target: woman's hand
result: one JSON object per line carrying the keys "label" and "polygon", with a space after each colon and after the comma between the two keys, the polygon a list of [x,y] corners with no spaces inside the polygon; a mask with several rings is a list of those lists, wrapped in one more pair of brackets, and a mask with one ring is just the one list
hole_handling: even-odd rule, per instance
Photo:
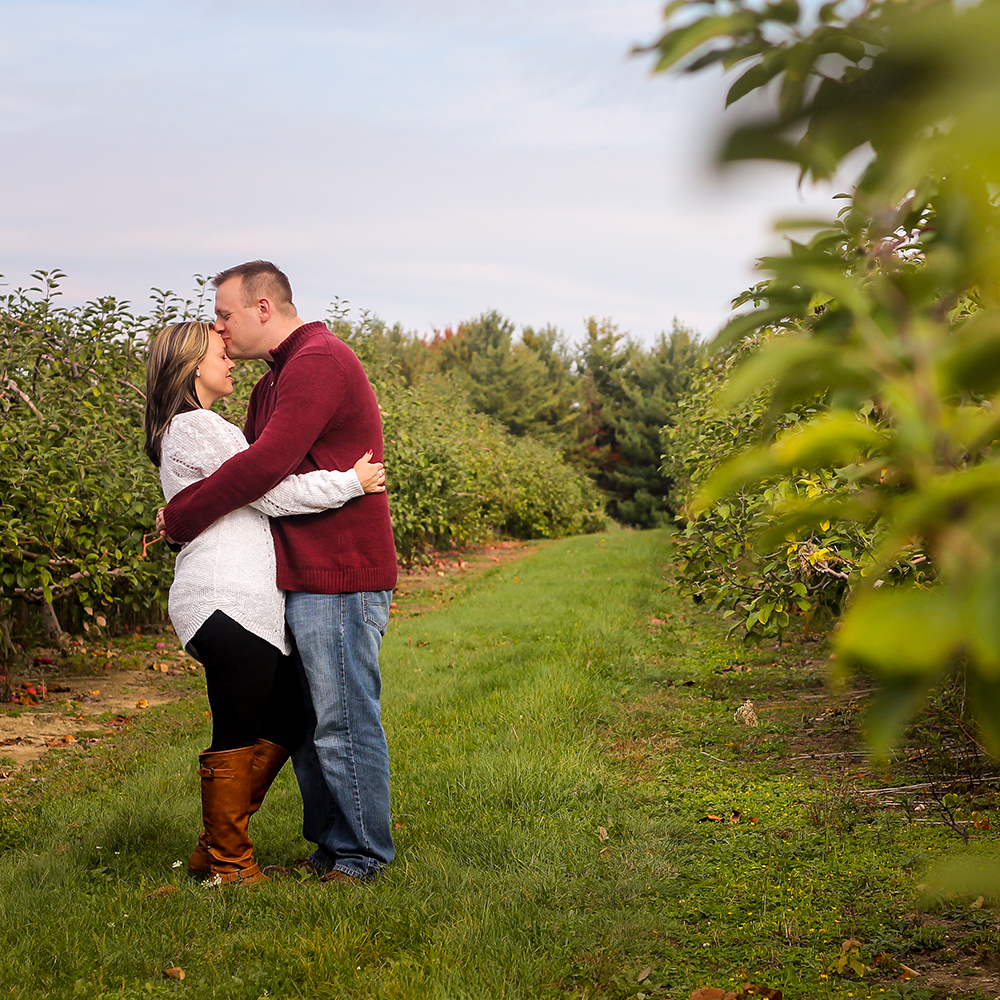
{"label": "woman's hand", "polygon": [[354,469],[358,476],[361,485],[365,493],[376,493],[385,491],[385,469],[381,462],[372,463],[370,460],[374,452],[370,449],[354,464]]}

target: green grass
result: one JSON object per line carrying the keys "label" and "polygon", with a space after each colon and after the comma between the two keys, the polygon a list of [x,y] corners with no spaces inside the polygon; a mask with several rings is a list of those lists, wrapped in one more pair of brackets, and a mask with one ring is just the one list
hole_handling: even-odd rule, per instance
{"label": "green grass", "polygon": [[[213,890],[190,884],[171,863],[185,859],[197,830],[196,754],[206,739],[205,702],[191,698],[142,719],[112,742],[64,755],[5,785],[0,821],[0,996],[15,998],[345,998],[641,997],[685,998],[700,985],[735,989],[749,981],[784,990],[786,997],[973,997],[975,992],[919,990],[871,967],[879,953],[906,960],[944,946],[943,929],[926,926],[916,907],[921,868],[957,846],[951,831],[859,805],[843,777],[795,761],[806,715],[817,712],[825,697],[817,664],[789,668],[787,651],[749,656],[725,640],[718,618],[674,597],[664,576],[669,542],[663,533],[618,532],[548,544],[532,554],[465,580],[448,607],[394,621],[383,651],[384,717],[392,756],[398,861],[369,886],[324,888],[310,883]],[[282,775],[253,825],[261,864],[303,856],[297,793],[290,770]],[[995,912],[957,899],[941,917],[963,925],[962,946],[993,960],[997,943]],[[836,975],[833,965],[846,938],[859,940],[864,979]],[[743,696],[760,706],[762,726],[750,731],[732,719]],[[828,744],[839,737],[836,718],[807,730]],[[972,849],[992,852],[996,838],[984,833]],[[172,965],[186,970],[183,983],[163,978]],[[171,895],[147,895],[165,883],[178,886]],[[861,765],[871,786],[885,777]]]}

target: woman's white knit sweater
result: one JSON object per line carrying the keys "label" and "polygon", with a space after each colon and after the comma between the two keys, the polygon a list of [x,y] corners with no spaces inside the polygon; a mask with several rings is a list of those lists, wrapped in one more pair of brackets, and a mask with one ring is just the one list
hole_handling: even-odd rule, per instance
{"label": "woman's white knit sweater", "polygon": [[[364,493],[354,469],[344,472],[320,470],[287,478],[252,504],[225,515],[181,548],[176,558],[174,580],[169,593],[168,613],[180,641],[185,647],[215,610],[221,610],[249,631],[289,654],[291,648],[284,628],[284,592],[277,588],[275,554],[268,517],[315,513],[340,506]],[[175,415],[162,438],[160,480],[167,501],[191,484],[209,476],[228,459],[249,447],[240,429],[209,409],[200,409]]]}

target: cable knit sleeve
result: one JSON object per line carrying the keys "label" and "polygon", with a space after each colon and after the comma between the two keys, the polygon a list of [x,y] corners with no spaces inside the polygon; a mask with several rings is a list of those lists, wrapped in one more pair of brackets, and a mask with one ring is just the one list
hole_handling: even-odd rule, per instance
{"label": "cable knit sleeve", "polygon": [[364,495],[364,491],[354,469],[347,472],[320,470],[288,477],[249,505],[269,516],[278,517],[299,514],[316,513],[341,506],[352,498]]}
{"label": "cable knit sleeve", "polygon": [[[164,439],[163,465],[171,467],[180,485],[198,481],[212,474],[226,461],[249,447],[242,433],[236,426],[210,410],[199,410],[181,414],[174,418]],[[275,517],[316,513],[341,506],[349,500],[365,494],[356,473],[352,468],[347,472],[320,470],[288,477],[248,505],[269,516]]]}

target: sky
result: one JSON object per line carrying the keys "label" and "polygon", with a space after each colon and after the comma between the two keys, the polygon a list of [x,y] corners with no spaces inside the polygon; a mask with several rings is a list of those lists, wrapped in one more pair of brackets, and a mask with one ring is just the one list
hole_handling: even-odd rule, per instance
{"label": "sky", "polygon": [[678,322],[708,337],[725,321],[731,299],[754,280],[753,260],[780,245],[772,222],[787,215],[833,215],[832,187],[800,193],[791,167],[744,165],[720,178],[710,162],[721,127],[725,83],[721,78],[651,75],[652,59],[630,51],[657,38],[663,7],[646,0],[91,0],[0,0],[4,31],[0,39],[0,271],[8,289],[29,284],[33,269],[63,269],[63,300],[69,304],[113,294],[145,312],[150,287],[190,293],[194,274],[209,274],[248,259],[269,258],[288,273],[302,318],[323,318],[334,297],[425,336],[495,308],[520,326],[554,325],[576,341],[588,316],[609,317],[643,343]]}

